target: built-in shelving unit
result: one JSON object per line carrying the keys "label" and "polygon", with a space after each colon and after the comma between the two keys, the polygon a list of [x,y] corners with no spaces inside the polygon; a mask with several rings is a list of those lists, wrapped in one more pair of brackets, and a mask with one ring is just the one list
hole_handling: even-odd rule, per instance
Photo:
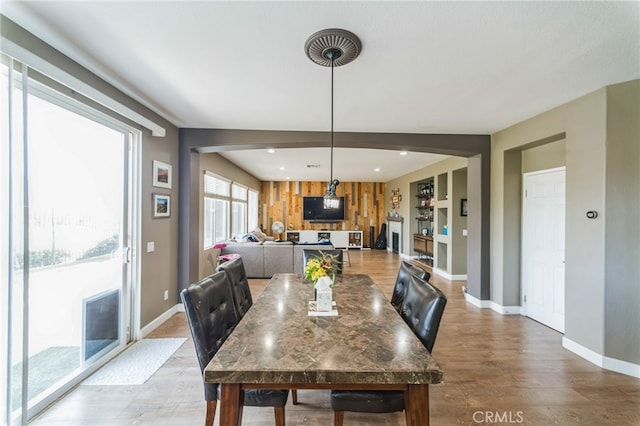
{"label": "built-in shelving unit", "polygon": [[417,255],[417,260],[433,267],[433,272],[449,279],[466,279],[467,216],[461,212],[461,202],[467,199],[467,170],[465,166],[455,169],[448,169],[442,168],[434,170],[434,175],[412,183],[411,192],[416,203],[410,207],[417,213],[411,225],[413,250]]}
{"label": "built-in shelving unit", "polygon": [[413,250],[418,253],[419,259],[430,265],[433,265],[433,255],[434,212],[435,200],[435,187],[433,177],[417,184],[416,199],[417,197],[416,211],[417,232],[413,234]]}
{"label": "built-in shelving unit", "polygon": [[417,192],[416,218],[418,226],[418,233],[424,235],[433,235],[434,207],[435,203],[434,192],[434,183],[432,178],[426,181],[427,182],[418,183]]}

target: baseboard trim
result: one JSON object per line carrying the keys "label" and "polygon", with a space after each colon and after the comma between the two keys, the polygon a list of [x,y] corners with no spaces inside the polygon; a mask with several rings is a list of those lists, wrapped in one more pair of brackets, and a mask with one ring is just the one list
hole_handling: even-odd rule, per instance
{"label": "baseboard trim", "polygon": [[562,338],[562,346],[566,349],[572,352],[586,360],[602,368],[638,378],[640,378],[640,365],[604,356],[565,337]]}
{"label": "baseboard trim", "polygon": [[445,271],[441,269],[434,267],[432,269],[433,273],[438,275],[449,280],[452,280],[452,275]]}
{"label": "baseboard trim", "polygon": [[441,269],[433,267],[432,269],[434,273],[442,277],[451,281],[456,281],[467,280],[467,275],[465,274],[450,274],[447,272]]}
{"label": "baseboard trim", "polygon": [[176,313],[180,312],[184,312],[184,306],[180,303],[178,303],[153,320],[140,330],[141,338],[145,337],[170,318],[172,316]]}
{"label": "baseboard trim", "polygon": [[519,306],[506,306],[500,305],[494,302],[491,302],[491,309],[503,315],[522,315],[522,308]]}
{"label": "baseboard trim", "polygon": [[640,378],[640,364],[634,364],[629,362],[608,357],[604,357],[603,368],[623,374],[638,378]]}
{"label": "baseboard trim", "polygon": [[484,309],[491,309],[494,311],[503,315],[522,315],[522,308],[519,306],[506,306],[500,305],[490,300],[481,300],[469,294],[465,290],[464,292],[465,300],[469,303],[479,308]]}

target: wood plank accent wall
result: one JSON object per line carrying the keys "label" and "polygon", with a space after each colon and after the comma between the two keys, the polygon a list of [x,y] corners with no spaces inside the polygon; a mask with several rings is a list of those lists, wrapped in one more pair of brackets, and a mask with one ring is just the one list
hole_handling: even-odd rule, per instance
{"label": "wood plank accent wall", "polygon": [[374,241],[380,231],[381,225],[385,222],[386,212],[385,194],[386,184],[377,182],[341,182],[336,191],[338,196],[345,196],[345,221],[336,223],[312,223],[303,220],[303,196],[324,196],[328,182],[274,181],[263,181],[260,193],[260,224],[265,233],[272,235],[271,227],[274,221],[280,221],[284,223],[286,228],[297,230],[354,230],[357,226],[359,230],[363,231],[363,245],[369,246],[370,236],[370,226],[374,226]]}

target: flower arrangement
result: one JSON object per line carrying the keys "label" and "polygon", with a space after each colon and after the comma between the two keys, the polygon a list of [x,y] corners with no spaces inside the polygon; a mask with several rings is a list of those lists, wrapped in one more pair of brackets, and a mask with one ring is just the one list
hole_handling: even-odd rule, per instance
{"label": "flower arrangement", "polygon": [[306,265],[304,271],[304,276],[307,280],[312,281],[315,285],[321,277],[329,277],[333,283],[337,272],[341,266],[337,256],[320,250],[320,256],[315,255],[311,256]]}

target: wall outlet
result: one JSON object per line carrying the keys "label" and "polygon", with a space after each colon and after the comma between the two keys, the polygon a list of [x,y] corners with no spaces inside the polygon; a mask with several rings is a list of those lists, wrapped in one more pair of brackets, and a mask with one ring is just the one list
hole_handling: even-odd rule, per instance
{"label": "wall outlet", "polygon": [[164,300],[168,300],[169,295],[168,290],[165,290],[164,293]]}

